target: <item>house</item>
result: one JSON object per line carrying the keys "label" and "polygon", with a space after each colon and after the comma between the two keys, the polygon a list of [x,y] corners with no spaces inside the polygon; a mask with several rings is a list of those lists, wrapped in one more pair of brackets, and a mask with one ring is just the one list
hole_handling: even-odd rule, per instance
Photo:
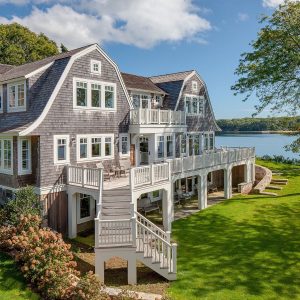
{"label": "house", "polygon": [[[120,72],[116,64],[96,43],[35,62],[17,66],[0,65],[0,202],[12,198],[16,190],[27,185],[33,185],[43,204],[44,221],[52,228],[73,238],[81,231],[95,227],[96,272],[104,281],[104,261],[113,256],[119,256],[128,260],[128,283],[136,283],[136,260],[139,260],[166,278],[172,280],[176,279],[176,245],[170,242],[171,228],[174,212],[174,198],[198,193],[199,209],[207,208],[207,191],[213,186],[223,189],[225,198],[231,198],[233,186],[244,192],[250,191],[254,179],[255,152],[252,148],[215,148],[215,132],[220,130],[216,123],[207,88],[199,74],[194,70],[150,77],[144,77]],[[163,217],[163,229],[152,223],[139,212],[158,208],[157,201],[161,202]]]}

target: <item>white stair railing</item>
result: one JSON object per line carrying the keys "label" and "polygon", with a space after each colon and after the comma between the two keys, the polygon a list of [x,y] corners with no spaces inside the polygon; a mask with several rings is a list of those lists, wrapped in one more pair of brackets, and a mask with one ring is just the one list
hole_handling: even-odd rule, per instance
{"label": "white stair railing", "polygon": [[137,236],[136,243],[137,251],[143,253],[145,258],[151,258],[153,263],[159,263],[161,268],[168,269],[168,272],[172,273],[176,273],[177,255],[177,244],[172,244],[164,239],[142,223],[136,220],[136,224]]}
{"label": "white stair railing", "polygon": [[154,232],[163,239],[168,241],[169,243],[170,241],[170,232],[166,232],[164,231],[160,228],[145,217],[139,213],[137,212],[135,212],[136,217],[137,221],[144,225],[152,231]]}

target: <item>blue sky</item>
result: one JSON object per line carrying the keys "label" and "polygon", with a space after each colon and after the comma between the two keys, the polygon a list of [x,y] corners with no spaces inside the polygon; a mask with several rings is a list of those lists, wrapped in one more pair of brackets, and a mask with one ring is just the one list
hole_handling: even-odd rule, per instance
{"label": "blue sky", "polygon": [[[151,0],[62,0],[58,1],[46,0],[0,0],[0,23],[18,22],[28,27],[35,32],[43,32],[57,42],[62,42],[70,49],[90,43],[98,42],[119,66],[122,71],[142,75],[153,75],[193,69],[197,70],[207,83],[214,110],[217,118],[230,118],[251,116],[254,111],[255,97],[244,104],[241,96],[234,97],[229,87],[235,82],[234,71],[237,65],[241,53],[250,49],[249,42],[255,38],[260,27],[258,20],[262,14],[270,14],[282,0]],[[260,116],[269,116],[268,110]]]}

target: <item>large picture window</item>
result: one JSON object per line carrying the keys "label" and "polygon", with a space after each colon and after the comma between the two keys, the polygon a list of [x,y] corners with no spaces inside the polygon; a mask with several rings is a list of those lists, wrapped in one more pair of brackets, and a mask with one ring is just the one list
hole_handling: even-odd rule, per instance
{"label": "large picture window", "polygon": [[13,142],[12,138],[0,138],[0,173],[11,174],[13,173]]}
{"label": "large picture window", "polygon": [[104,110],[116,110],[116,84],[112,83],[108,83],[97,81],[80,79],[74,78],[74,87],[75,87],[73,99],[74,104],[74,108],[88,109],[97,110],[99,109]]}
{"label": "large picture window", "polygon": [[88,135],[77,135],[77,161],[89,161],[109,158],[113,158],[114,144],[113,145],[114,138],[114,134],[98,135],[91,134],[93,135],[86,134]]}
{"label": "large picture window", "polygon": [[16,83],[8,84],[7,91],[7,106],[8,112],[22,111],[26,110],[26,95],[25,82],[20,82],[22,83]]}

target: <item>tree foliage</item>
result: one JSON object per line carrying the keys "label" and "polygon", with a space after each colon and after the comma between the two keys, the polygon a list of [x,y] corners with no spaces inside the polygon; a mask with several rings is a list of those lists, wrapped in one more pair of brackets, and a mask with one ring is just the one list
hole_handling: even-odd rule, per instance
{"label": "tree foliage", "polygon": [[11,199],[5,204],[3,209],[5,217],[5,223],[7,223],[14,226],[18,224],[21,215],[26,214],[36,215],[40,216],[42,211],[41,202],[35,192],[33,187],[25,187],[17,191],[15,195],[15,199]]}
{"label": "tree foliage", "polygon": [[271,16],[265,16],[261,19],[261,23],[266,25],[260,31],[256,40],[251,43],[253,50],[250,52],[242,54],[236,73],[239,77],[238,81],[232,86],[232,90],[237,94],[244,94],[246,101],[254,92],[260,103],[256,107],[256,115],[268,107],[274,112],[286,112],[290,114],[295,114],[299,112],[300,104],[300,2],[286,0]]}
{"label": "tree foliage", "polygon": [[251,118],[229,119],[221,119],[217,121],[220,128],[224,131],[300,131],[300,117],[273,117],[271,118]]}
{"label": "tree foliage", "polygon": [[19,65],[31,62],[45,58],[59,53],[58,47],[55,42],[51,40],[42,33],[36,34],[27,28],[15,23],[11,24],[0,24],[0,63],[4,64]]}

